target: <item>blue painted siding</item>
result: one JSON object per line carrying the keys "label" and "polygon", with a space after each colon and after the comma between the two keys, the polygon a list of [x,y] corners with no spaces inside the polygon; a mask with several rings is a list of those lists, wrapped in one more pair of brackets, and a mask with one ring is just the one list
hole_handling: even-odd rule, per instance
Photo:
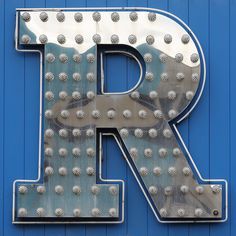
{"label": "blue painted siding", "polygon": [[[236,0],[53,0],[0,0],[0,142],[0,236],[77,236],[153,236],[157,235],[168,236],[195,236],[236,235],[236,174],[235,170],[236,164],[234,152],[236,125],[236,101],[235,97],[236,85],[235,67],[236,61],[235,57],[236,49],[235,39],[236,35]],[[14,50],[15,7],[103,7],[134,6],[159,8],[175,14],[187,23],[197,36],[203,48],[207,65],[207,77],[205,89],[202,97],[196,108],[187,119],[180,124],[179,129],[203,177],[208,178],[226,178],[229,182],[229,219],[226,223],[218,224],[194,224],[170,225],[158,223],[139,188],[116,145],[114,140],[108,140],[104,145],[105,150],[104,167],[105,177],[123,179],[126,183],[126,197],[125,220],[124,224],[114,225],[19,225],[11,225],[12,189],[13,180],[21,178],[33,179],[37,176],[38,122],[39,116],[38,112],[39,96],[39,60],[38,55],[29,53],[23,54]],[[136,78],[136,72],[132,63],[123,58],[111,60],[116,68],[122,68],[122,75],[125,79],[118,85],[120,90],[125,90],[132,83],[131,78]],[[108,76],[110,72],[109,66],[106,72]]]}

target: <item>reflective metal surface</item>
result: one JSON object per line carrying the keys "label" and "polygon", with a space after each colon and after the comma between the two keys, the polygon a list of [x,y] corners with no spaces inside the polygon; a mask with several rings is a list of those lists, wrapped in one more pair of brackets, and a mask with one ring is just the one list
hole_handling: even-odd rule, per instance
{"label": "reflective metal surface", "polygon": [[[114,133],[118,142],[152,209],[157,218],[162,222],[223,221],[227,215],[224,196],[227,187],[225,181],[217,182],[203,181],[182,142],[174,124],[190,112],[203,89],[205,68],[200,66],[204,58],[191,32],[163,13],[150,10],[133,10],[121,11],[117,9],[104,11],[46,10],[17,11],[17,44],[26,49],[38,44],[44,45],[42,123],[42,157],[43,164],[40,181],[33,184],[15,181],[15,196],[13,204],[13,223],[49,222],[56,223],[122,222],[124,213],[124,184],[120,181],[102,181],[101,164],[102,153],[97,150],[102,137],[99,133]],[[137,61],[140,68],[140,80],[132,90],[119,94],[105,93],[104,84],[103,61],[107,54],[119,52],[131,56]]]}

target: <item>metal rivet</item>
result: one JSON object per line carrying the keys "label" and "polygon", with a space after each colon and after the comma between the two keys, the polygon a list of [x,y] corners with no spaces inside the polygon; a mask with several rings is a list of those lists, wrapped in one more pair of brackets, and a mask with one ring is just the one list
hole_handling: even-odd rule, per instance
{"label": "metal rivet", "polygon": [[67,175],[67,169],[64,167],[60,167],[58,170],[59,175],[63,176]]}
{"label": "metal rivet", "polygon": [[91,114],[92,114],[92,117],[96,119],[100,118],[100,114],[101,115],[99,110],[93,110]]}
{"label": "metal rivet", "polygon": [[151,81],[155,78],[154,77],[153,73],[149,72],[147,72],[145,76],[145,79],[149,81]]}
{"label": "metal rivet", "polygon": [[129,149],[131,150],[129,152],[132,158],[136,158],[138,156],[138,152],[137,148],[133,147]]}
{"label": "metal rivet", "polygon": [[135,128],[134,135],[138,138],[142,138],[143,137],[143,133],[142,129],[137,128],[136,130]]}
{"label": "metal rivet", "polygon": [[67,149],[65,148],[60,148],[58,152],[61,157],[66,157],[68,153]]}
{"label": "metal rivet", "polygon": [[178,64],[179,63],[183,61],[183,54],[179,53],[178,52],[175,56],[175,60]]}
{"label": "metal rivet", "polygon": [[152,55],[150,53],[146,53],[145,55],[144,53],[144,59],[146,63],[148,63],[152,62]]}
{"label": "metal rivet", "polygon": [[65,82],[68,78],[67,74],[64,72],[63,72],[59,74],[59,80]]}
{"label": "metal rivet", "polygon": [[149,158],[153,156],[153,152],[152,149],[148,148],[147,147],[144,151],[144,153],[145,157]]}
{"label": "metal rivet", "polygon": [[135,12],[131,12],[129,15],[130,20],[134,22],[137,21],[138,17],[138,14]]}
{"label": "metal rivet", "polygon": [[176,98],[176,92],[174,91],[169,91],[167,95],[168,95],[168,99],[173,100]]}
{"label": "metal rivet", "polygon": [[164,137],[169,138],[171,138],[172,134],[172,131],[169,129],[164,129],[163,132]]}
{"label": "metal rivet", "polygon": [[172,41],[172,36],[170,34],[166,34],[164,37],[164,42],[168,44],[170,44]]}
{"label": "metal rivet", "polygon": [[184,167],[182,171],[185,176],[189,176],[191,172],[191,169],[188,167]]}
{"label": "metal rivet", "polygon": [[152,99],[152,100],[157,98],[158,97],[158,93],[155,91],[150,91],[149,94],[150,99]]}
{"label": "metal rivet", "polygon": [[118,193],[118,190],[116,186],[110,186],[109,189],[110,194],[115,195],[119,194]]}
{"label": "metal rivet", "polygon": [[54,171],[52,167],[49,166],[45,168],[45,174],[46,176],[50,176],[53,175]]}
{"label": "metal rivet", "polygon": [[65,119],[69,117],[70,113],[68,110],[62,110],[60,114],[62,118],[64,118]]}
{"label": "metal rivet", "polygon": [[203,210],[200,208],[196,208],[194,212],[194,215],[198,217],[201,217],[203,214]]}
{"label": "metal rivet", "polygon": [[157,176],[161,175],[162,170],[161,169],[161,168],[157,166],[158,167],[154,167],[153,170],[153,174]]}
{"label": "metal rivet", "polygon": [[148,20],[152,22],[154,22],[156,19],[156,14],[153,12],[149,12],[148,15]]}
{"label": "metal rivet", "polygon": [[59,97],[61,100],[65,100],[67,96],[68,96],[66,91],[63,91],[59,92]]}
{"label": "metal rivet", "polygon": [[183,217],[185,214],[185,210],[181,208],[177,210],[177,213],[179,217]]}
{"label": "metal rivet", "polygon": [[49,72],[48,71],[45,75],[45,79],[48,81],[52,81],[54,78],[54,77],[53,73]]}
{"label": "metal rivet", "polygon": [[152,35],[148,35],[146,38],[146,40],[147,44],[152,45],[153,44],[155,40],[153,36]]}
{"label": "metal rivet", "polygon": [[116,36],[115,34],[111,36],[111,43],[116,44],[119,42],[119,38],[117,34]]}
{"label": "metal rivet", "polygon": [[28,192],[28,188],[25,186],[19,186],[18,190],[20,194],[24,194]]}
{"label": "metal rivet", "polygon": [[161,62],[162,63],[166,63],[167,59],[167,55],[162,53],[163,54],[160,54],[159,58]]}
{"label": "metal rivet", "polygon": [[86,130],[86,136],[89,137],[93,137],[94,135],[94,130],[91,128],[90,128]]}
{"label": "metal rivet", "polygon": [[159,119],[163,118],[163,114],[161,110],[155,110],[153,113],[154,117]]}
{"label": "metal rivet", "polygon": [[57,36],[57,40],[60,44],[64,44],[66,41],[66,39],[64,35],[61,34]]}
{"label": "metal rivet", "polygon": [[72,191],[73,193],[79,195],[81,192],[81,188],[78,186],[73,186]]}
{"label": "metal rivet", "polygon": [[217,194],[221,192],[221,186],[219,185],[214,185],[212,186],[211,186],[213,193]]}
{"label": "metal rivet", "polygon": [[189,187],[185,185],[182,185],[180,188],[181,192],[185,194],[189,192]]}
{"label": "metal rivet", "polygon": [[163,73],[160,75],[161,81],[166,82],[167,81],[169,77],[167,73]]}
{"label": "metal rivet", "polygon": [[82,35],[78,34],[75,36],[75,40],[77,44],[82,44],[84,40]]}
{"label": "metal rivet", "polygon": [[89,63],[93,63],[95,60],[95,55],[93,53],[89,53],[88,55],[87,53],[87,60]]}
{"label": "metal rivet", "polygon": [[72,152],[73,156],[77,157],[80,156],[81,153],[80,148],[76,147],[72,149]]}
{"label": "metal rivet", "polygon": [[78,208],[77,208],[73,210],[73,214],[75,217],[79,217],[81,213],[80,209]]}
{"label": "metal rivet", "polygon": [[120,18],[119,14],[117,12],[113,12],[111,15],[111,18],[113,22],[118,22]]}
{"label": "metal rivet", "polygon": [[80,92],[76,91],[75,90],[72,94],[72,98],[75,100],[79,100],[81,97],[81,96]]}
{"label": "metal rivet", "polygon": [[27,215],[27,210],[24,208],[19,208],[18,212],[18,216],[21,217],[26,217]]}
{"label": "metal rivet", "polygon": [[176,79],[179,81],[182,81],[184,78],[185,77],[183,73],[179,72],[181,73],[177,73],[176,75]]}
{"label": "metal rivet", "polygon": [[94,36],[93,34],[93,39],[94,43],[99,44],[101,41],[101,36],[99,34],[95,34]]}
{"label": "metal rivet", "polygon": [[53,113],[52,110],[46,110],[45,112],[45,116],[47,119],[51,119],[53,117]]}
{"label": "metal rivet", "polygon": [[55,57],[52,53],[48,53],[46,56],[46,58],[47,62],[51,63],[55,61]]}
{"label": "metal rivet", "polygon": [[177,112],[173,109],[172,109],[168,111],[168,114],[169,118],[173,119],[175,116],[176,118]]}
{"label": "metal rivet", "polygon": [[88,148],[87,147],[86,152],[89,157],[94,157],[95,155],[95,150],[92,148]]}
{"label": "metal rivet", "polygon": [[157,187],[153,186],[150,186],[148,190],[151,195],[156,195],[158,191]]}
{"label": "metal rivet", "polygon": [[122,138],[124,138],[128,137],[129,133],[130,132],[126,129],[124,128],[120,130],[120,134]]}
{"label": "metal rivet", "polygon": [[45,186],[38,186],[37,188],[37,192],[40,194],[42,194],[46,192],[46,190]]}
{"label": "metal rivet", "polygon": [[187,91],[186,94],[186,99],[188,100],[192,100],[192,99],[194,95],[195,94],[191,91]]}
{"label": "metal rivet", "polygon": [[115,208],[110,208],[109,210],[109,214],[111,217],[115,217],[117,214],[117,212]]}
{"label": "metal rivet", "polygon": [[75,167],[72,169],[72,173],[76,176],[80,176],[81,172],[81,169],[79,167]]}
{"label": "metal rivet", "polygon": [[94,82],[95,80],[95,78],[94,73],[87,73],[86,77],[89,82]]}
{"label": "metal rivet", "polygon": [[60,129],[59,132],[59,136],[63,138],[69,137],[68,136],[68,131],[65,129]]}
{"label": "metal rivet", "polygon": [[31,18],[30,14],[28,12],[24,12],[22,15],[22,19],[26,22],[29,22]]}
{"label": "metal rivet", "polygon": [[56,209],[55,210],[55,215],[59,217],[62,216],[63,216],[64,212],[63,209],[59,208],[58,208]]}
{"label": "metal rivet", "polygon": [[199,79],[199,75],[197,73],[193,73],[192,76],[192,80],[193,82],[197,82]]}
{"label": "metal rivet", "polygon": [[91,190],[92,194],[97,195],[100,193],[100,188],[97,186],[95,185],[91,187]]}
{"label": "metal rivet", "polygon": [[59,58],[60,62],[65,63],[66,63],[68,62],[68,58],[66,54],[63,53],[59,55]]}
{"label": "metal rivet", "polygon": [[97,208],[93,208],[91,212],[91,215],[95,217],[99,216],[101,213],[99,209]]}
{"label": "metal rivet", "polygon": [[45,155],[49,157],[52,157],[53,155],[53,149],[48,147],[46,148],[45,149]]}
{"label": "metal rivet", "polygon": [[54,189],[57,194],[62,194],[64,192],[64,188],[60,185],[55,186],[55,189]]}
{"label": "metal rivet", "polygon": [[143,176],[147,176],[148,174],[148,169],[145,167],[141,167],[139,171],[142,177]]}
{"label": "metal rivet", "polygon": [[158,152],[160,157],[164,158],[165,157],[167,156],[167,149],[163,148],[160,148]]}
{"label": "metal rivet", "polygon": [[195,191],[200,195],[201,193],[202,195],[204,191],[204,187],[202,186],[198,186],[200,185],[196,186]]}
{"label": "metal rivet", "polygon": [[133,35],[129,35],[128,40],[130,44],[134,44],[138,41],[137,40],[136,36],[132,34]]}
{"label": "metal rivet", "polygon": [[173,191],[172,187],[171,186],[167,186],[166,188],[165,186],[164,192],[166,196],[168,196],[172,195]]}
{"label": "metal rivet", "polygon": [[199,59],[199,55],[195,53],[193,53],[190,58],[193,63],[196,63]]}
{"label": "metal rivet", "polygon": [[214,216],[218,216],[219,215],[219,211],[216,209],[215,208],[212,212]]}
{"label": "metal rivet", "polygon": [[79,54],[74,54],[73,57],[74,62],[79,63],[81,62],[82,58],[83,57]]}
{"label": "metal rivet", "polygon": [[79,23],[83,21],[83,17],[82,13],[78,13],[78,12],[74,14],[74,17],[75,21]]}
{"label": "metal rivet", "polygon": [[81,79],[81,77],[79,73],[73,73],[73,75],[72,76],[75,81],[80,81]]}
{"label": "metal rivet", "polygon": [[81,136],[81,132],[80,129],[73,129],[72,133],[74,137],[78,137]]}
{"label": "metal rivet", "polygon": [[44,208],[37,208],[36,213],[39,217],[41,217],[45,216],[45,212]]}
{"label": "metal rivet", "polygon": [[173,156],[178,157],[181,153],[180,149],[178,148],[174,148],[172,152],[173,154]]}
{"label": "metal rivet", "polygon": [[160,211],[161,218],[162,217],[166,217],[167,215],[167,210],[165,208],[161,208]]}
{"label": "metal rivet", "polygon": [[54,95],[52,91],[47,91],[45,94],[45,98],[49,101],[53,100],[54,99]]}
{"label": "metal rivet", "polygon": [[94,21],[99,22],[101,19],[101,14],[98,12],[94,12],[92,16]]}
{"label": "metal rivet", "polygon": [[140,110],[138,113],[139,118],[144,119],[147,117],[147,112],[144,110]]}
{"label": "metal rivet", "polygon": [[128,110],[124,110],[123,112],[123,116],[128,119],[129,118],[132,116],[132,112],[131,111],[127,109]]}
{"label": "metal rivet", "polygon": [[114,118],[116,114],[115,110],[111,109],[113,110],[108,110],[107,115],[107,116],[109,119],[113,119]]}
{"label": "metal rivet", "polygon": [[95,96],[94,92],[92,91],[88,91],[87,94],[86,94],[88,99],[92,100]]}
{"label": "metal rivet", "polygon": [[148,134],[150,138],[156,138],[158,134],[157,130],[153,128],[151,128],[150,130],[149,128]]}
{"label": "metal rivet", "polygon": [[133,91],[135,92],[132,92],[130,96],[134,99],[138,99],[140,97],[140,93],[137,91]]}
{"label": "metal rivet", "polygon": [[48,14],[45,12],[41,12],[40,15],[40,19],[44,22],[46,22],[48,19]]}
{"label": "metal rivet", "polygon": [[63,22],[65,20],[65,16],[63,12],[58,12],[56,15],[56,17],[59,22]]}
{"label": "metal rivet", "polygon": [[171,176],[175,176],[177,172],[175,167],[169,167],[168,170],[169,175]]}
{"label": "metal rivet", "polygon": [[190,40],[190,39],[189,35],[185,34],[183,35],[182,36],[181,41],[185,44],[187,44]]}
{"label": "metal rivet", "polygon": [[23,35],[21,38],[22,43],[26,44],[30,43],[31,39],[30,36],[26,35]]}

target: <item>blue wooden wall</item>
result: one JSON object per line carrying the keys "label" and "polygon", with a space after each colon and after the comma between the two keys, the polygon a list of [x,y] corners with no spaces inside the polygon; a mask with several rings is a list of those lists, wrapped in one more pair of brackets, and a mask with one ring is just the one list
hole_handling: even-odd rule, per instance
{"label": "blue wooden wall", "polygon": [[[73,236],[77,235],[82,236],[152,236],[156,235],[167,236],[188,236],[207,235],[221,236],[236,235],[236,170],[235,142],[236,124],[236,100],[235,96],[236,86],[236,0],[0,0],[0,236],[7,236]],[[229,183],[229,219],[226,223],[218,224],[183,224],[179,225],[158,223],[127,166],[122,159],[119,151],[114,141],[110,140],[105,143],[105,164],[107,177],[120,178],[126,180],[126,200],[125,223],[117,225],[18,225],[11,225],[12,189],[13,180],[21,178],[37,178],[37,156],[38,142],[37,138],[39,113],[38,114],[39,96],[39,59],[37,55],[16,52],[14,46],[15,8],[31,7],[102,7],[119,6],[138,6],[162,9],[175,14],[187,23],[199,39],[205,53],[207,66],[207,81],[203,95],[198,105],[187,120],[180,125],[179,129],[200,171],[205,178],[226,178]],[[132,83],[131,78],[135,76],[134,65],[126,60],[119,58],[108,62],[117,68],[122,67],[122,75],[125,79],[119,84],[112,84],[122,90]],[[107,67],[107,74],[111,73],[111,67]]]}

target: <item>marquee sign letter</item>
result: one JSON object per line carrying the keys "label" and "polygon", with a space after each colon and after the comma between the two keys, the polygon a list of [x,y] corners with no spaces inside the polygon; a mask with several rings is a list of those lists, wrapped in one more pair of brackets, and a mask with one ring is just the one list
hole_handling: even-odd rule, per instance
{"label": "marquee sign letter", "polygon": [[[195,106],[201,95],[205,79],[205,62],[201,48],[195,36],[185,24],[169,13],[152,9],[115,9],[18,9],[16,23],[16,49],[20,51],[39,51],[41,58],[40,99],[39,176],[37,180],[18,180],[13,183],[13,223],[121,223],[124,219],[124,186],[123,181],[102,180],[101,156],[101,143],[103,134],[111,134],[115,137],[153,212],[160,222],[221,222],[227,219],[227,183],[223,180],[206,180],[202,179],[177,130],[175,125],[187,116]],[[140,79],[136,86],[129,91],[121,93],[107,93],[104,83],[103,62],[108,53],[120,53],[134,58],[140,67]]]}

